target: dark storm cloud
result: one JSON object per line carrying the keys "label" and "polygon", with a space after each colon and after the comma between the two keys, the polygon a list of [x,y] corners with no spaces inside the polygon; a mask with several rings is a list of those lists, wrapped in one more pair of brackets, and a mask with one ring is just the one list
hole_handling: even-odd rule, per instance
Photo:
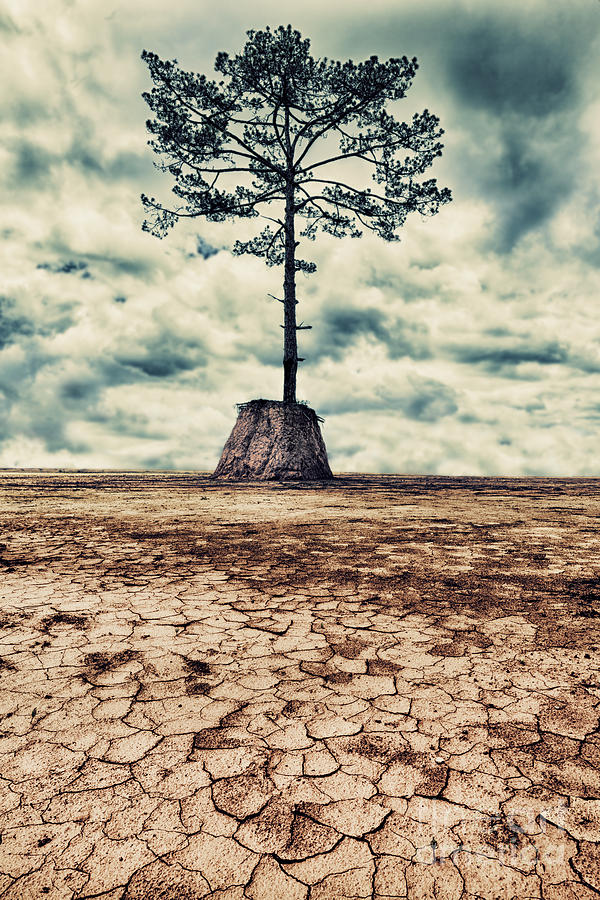
{"label": "dark storm cloud", "polygon": [[[151,161],[146,152],[122,152],[106,157],[104,149],[87,138],[75,136],[70,145],[64,152],[55,152],[28,138],[18,138],[6,143],[12,158],[12,166],[11,179],[22,189],[38,188],[45,185],[49,187],[55,178],[57,169],[67,166],[87,176],[108,179],[112,181],[129,181],[145,178],[154,180]],[[30,124],[35,111],[27,107],[13,112],[13,119],[20,120],[22,124]]]}
{"label": "dark storm cloud", "polygon": [[117,275],[121,274],[134,276],[142,280],[151,277],[156,270],[157,266],[156,261],[146,258],[125,257],[120,256],[116,253],[112,255],[106,255],[87,253],[86,258],[103,265],[109,270],[111,270]]}
{"label": "dark storm cloud", "polygon": [[152,378],[165,378],[173,376],[185,371],[189,371],[207,365],[207,353],[202,343],[196,340],[187,341],[182,338],[176,338],[166,333],[157,335],[144,345],[132,350],[127,351],[117,356],[116,360],[120,365],[135,369]]}
{"label": "dark storm cloud", "polygon": [[46,308],[42,316],[38,316],[34,319],[20,310],[14,299],[0,296],[0,349],[21,339],[31,337],[36,335],[46,337],[65,332],[73,323],[73,312],[74,304],[70,302],[63,302]]}
{"label": "dark storm cloud", "polygon": [[75,454],[89,452],[92,448],[89,442],[79,439],[73,439],[68,434],[67,427],[69,423],[69,419],[62,415],[58,415],[59,407],[49,407],[34,404],[32,410],[33,414],[23,431],[24,435],[31,438],[36,438],[42,441],[47,451],[51,453],[66,450]]}
{"label": "dark storm cloud", "polygon": [[[532,9],[509,15],[499,7],[495,11],[483,10],[470,21],[461,18],[454,24],[445,59],[446,80],[459,104],[472,146],[465,149],[470,165],[457,173],[461,190],[486,196],[496,209],[496,237],[493,247],[500,253],[509,253],[522,237],[545,224],[577,187],[584,139],[577,126],[582,100],[579,79],[581,64],[598,29],[598,22],[585,15],[563,16],[558,10]],[[496,146],[489,140],[493,134]]]}
{"label": "dark storm cloud", "polygon": [[69,379],[60,386],[60,396],[65,403],[78,405],[83,402],[88,403],[97,397],[99,387],[98,383],[90,379]]}
{"label": "dark storm cloud", "polygon": [[44,269],[57,274],[77,274],[84,278],[91,278],[92,276],[88,270],[88,266],[86,262],[79,260],[77,261],[69,260],[63,263],[55,263],[55,264],[44,262],[37,265],[37,269]]}
{"label": "dark storm cloud", "polygon": [[102,160],[100,145],[94,145],[93,141],[87,136],[76,133],[73,138],[69,147],[64,154],[56,154],[54,160],[55,164],[60,164],[65,163],[77,170],[81,171],[87,176],[98,176],[107,174],[107,169]]}
{"label": "dark storm cloud", "polygon": [[[550,221],[554,213],[575,189],[579,150],[579,142],[571,135],[555,135],[541,145],[530,133],[530,123],[521,125],[507,124],[503,138],[503,147],[495,169],[490,171],[486,179],[488,189],[493,193],[497,217],[495,249],[505,254],[511,251],[522,237]],[[570,127],[575,130],[574,122]]]}
{"label": "dark storm cloud", "polygon": [[[112,409],[104,403],[107,389],[121,389],[159,379],[163,381],[206,365],[207,351],[201,339],[179,333],[185,328],[169,317],[164,306],[136,325],[138,316],[134,310],[125,318],[108,311],[114,301],[107,285],[84,281],[80,286],[84,294],[79,300],[61,300],[61,279],[87,273],[86,263],[69,260],[41,264],[39,287],[55,294],[23,300],[0,296],[0,450],[13,433],[42,447],[47,454],[87,454],[96,452],[93,439],[88,437],[89,427],[102,427],[106,433],[152,441],[166,439],[160,424],[135,409],[126,410]],[[104,293],[107,312],[95,298],[94,307],[86,309],[86,290]],[[105,337],[97,346],[90,342],[89,329],[97,313],[96,323]],[[102,321],[107,315],[114,324],[111,336],[102,328]],[[54,336],[64,335],[59,346],[54,343]],[[125,329],[121,334],[118,322],[123,322]],[[85,349],[79,349],[83,339]]]}
{"label": "dark storm cloud", "polygon": [[6,36],[17,35],[21,33],[21,31],[8,13],[0,12],[0,32],[5,34]]}
{"label": "dark storm cloud", "polygon": [[407,418],[419,422],[434,423],[447,416],[453,415],[458,409],[456,393],[451,388],[436,380],[412,375],[405,386],[395,389],[375,387],[374,392],[360,396],[342,393],[336,396],[322,406],[321,410],[324,416],[338,415],[346,413],[371,412],[382,410],[388,410],[398,413]]}
{"label": "dark storm cloud", "polygon": [[[483,11],[470,26],[465,20],[453,35],[446,61],[451,80],[450,84],[465,106],[475,108],[493,116],[520,115],[537,119],[564,109],[573,103],[576,91],[576,71],[579,61],[572,56],[573,46],[565,53],[564,32],[558,33],[542,23],[542,15],[535,11],[530,19],[526,11],[516,19],[505,15],[500,6],[495,14]],[[577,43],[583,46],[585,37],[581,30],[577,37]]]}
{"label": "dark storm cloud", "polygon": [[13,177],[18,183],[28,187],[38,186],[48,179],[53,159],[53,155],[41,147],[27,140],[21,140],[13,145],[12,151],[13,155]]}
{"label": "dark storm cloud", "polygon": [[117,410],[109,414],[101,408],[105,388],[140,381],[140,373],[117,364],[106,364],[102,359],[94,359],[78,364],[78,375],[61,374],[57,358],[45,353],[40,343],[27,344],[28,360],[26,367],[20,370],[18,380],[14,377],[8,381],[12,390],[2,392],[2,358],[0,353],[0,400],[0,415],[8,423],[11,411],[15,411],[21,437],[39,441],[48,453],[68,452],[75,455],[95,452],[94,442],[70,433],[70,423],[83,421],[103,426],[109,433],[152,440],[165,438],[159,424],[139,412],[125,413]]}
{"label": "dark storm cloud", "polygon": [[15,308],[15,301],[10,298],[0,296],[0,350],[11,343],[15,342],[19,336],[29,336],[35,332],[35,327],[33,322],[26,317],[19,314]]}
{"label": "dark storm cloud", "polygon": [[117,181],[131,181],[143,178],[146,182],[151,178],[153,179],[155,173],[152,168],[148,153],[144,152],[123,152],[118,154],[108,161],[101,164],[103,173],[108,177]]}
{"label": "dark storm cloud", "polygon": [[170,470],[178,468],[176,452],[168,452],[163,454],[155,454],[144,457],[141,459],[139,467],[144,470]]}
{"label": "dark storm cloud", "polygon": [[307,362],[314,364],[325,358],[333,360],[342,360],[360,338],[366,338],[381,344],[390,360],[406,357],[423,360],[431,355],[427,345],[427,330],[422,324],[398,318],[391,319],[376,307],[361,308],[348,306],[348,308],[326,308],[315,323],[311,338],[306,340],[307,352]]}
{"label": "dark storm cloud", "polygon": [[3,441],[9,438],[16,426],[21,438],[39,440],[48,452],[67,451],[71,453],[87,453],[91,448],[89,444],[79,439],[72,439],[67,432],[71,419],[82,413],[93,412],[89,397],[82,396],[78,399],[64,395],[61,390],[44,384],[41,390],[37,379],[42,373],[47,377],[56,361],[44,348],[38,335],[28,336],[23,341],[23,348],[27,355],[22,361],[11,364],[6,362],[0,351],[0,395],[4,395],[3,412],[6,430],[0,440],[0,449]]}
{"label": "dark storm cloud", "polygon": [[142,412],[131,412],[125,413],[119,409],[111,415],[109,420],[100,414],[95,417],[95,421],[100,421],[104,418],[108,423],[113,433],[131,438],[142,439],[161,440],[168,436],[168,429],[161,427],[163,423],[157,421]]}
{"label": "dark storm cloud", "polygon": [[38,189],[51,186],[56,174],[55,169],[60,166],[67,165],[88,175],[99,175],[106,174],[106,170],[92,148],[74,139],[69,149],[63,153],[54,152],[27,138],[19,138],[8,143],[8,148],[12,155],[11,186],[23,190]]}
{"label": "dark storm cloud", "polygon": [[200,235],[197,238],[196,247],[198,255],[202,256],[203,258],[207,259],[215,255],[219,252],[219,248],[213,246]]}
{"label": "dark storm cloud", "polygon": [[92,250],[84,253],[77,253],[66,241],[58,228],[53,234],[48,237],[45,249],[59,258],[54,262],[45,262],[38,264],[38,268],[45,268],[54,273],[74,273],[81,271],[83,277],[89,277],[86,273],[91,264],[95,271],[89,275],[94,278],[98,273],[116,277],[120,275],[133,276],[143,281],[150,281],[159,266],[157,259],[147,254],[143,256],[138,252],[129,256],[122,254],[121,249],[117,245],[112,253],[99,253]]}
{"label": "dark storm cloud", "polygon": [[[12,98],[6,105],[6,121],[10,121],[15,124],[19,130],[24,129],[32,125],[43,121],[47,122],[52,119],[52,112],[50,108],[42,103],[31,99],[23,100],[16,98]],[[12,147],[19,146],[15,142]]]}
{"label": "dark storm cloud", "polygon": [[473,345],[454,346],[451,350],[451,355],[458,361],[466,364],[483,365],[487,371],[496,374],[511,371],[517,366],[524,363],[536,363],[543,366],[548,365],[566,364],[569,360],[569,353],[566,347],[555,341],[534,345],[524,344],[516,345],[507,345],[484,347]]}
{"label": "dark storm cloud", "polygon": [[516,336],[507,328],[487,329],[486,334],[509,339],[491,344],[478,343],[458,344],[448,348],[449,355],[459,363],[477,366],[492,374],[507,378],[535,379],[546,377],[542,371],[537,372],[529,367],[524,370],[519,368],[525,364],[533,364],[542,368],[548,366],[562,366],[589,373],[600,372],[600,357],[593,355],[593,348],[589,348],[584,352],[577,350],[558,340],[537,341],[532,337],[524,339],[522,335]]}
{"label": "dark storm cloud", "polygon": [[582,87],[590,57],[595,54],[593,43],[600,33],[600,11],[598,3],[575,0],[567,5],[543,3],[459,3],[436,3],[407,6],[399,4],[394,12],[366,23],[350,16],[341,31],[367,55],[375,46],[382,55],[415,54],[421,66],[405,104],[425,102],[440,118],[446,132],[444,156],[431,173],[447,180],[453,189],[455,204],[468,197],[485,200],[495,211],[495,235],[491,247],[501,254],[510,253],[523,236],[543,227],[579,185],[585,139],[579,128],[579,117],[586,99]]}
{"label": "dark storm cloud", "polygon": [[345,309],[326,309],[317,325],[318,330],[316,352],[311,354],[311,359],[316,362],[323,357],[340,360],[348,351],[349,347],[361,337],[373,338],[383,342],[387,336],[387,331],[384,325],[384,315],[378,308],[347,308]]}
{"label": "dark storm cloud", "polygon": [[454,413],[458,410],[455,392],[447,386],[433,379],[420,379],[414,386],[414,392],[405,397],[399,399],[399,407],[409,419],[431,423]]}
{"label": "dark storm cloud", "polygon": [[409,266],[400,271],[387,270],[381,266],[371,267],[369,272],[365,275],[365,284],[386,291],[408,303],[426,299],[429,297],[429,287],[418,282],[419,273],[435,268],[437,262],[431,265],[423,264]]}
{"label": "dark storm cloud", "polygon": [[[252,355],[261,365],[281,368],[283,353],[280,336],[276,335],[270,340],[261,340],[250,343],[246,340],[237,342],[235,356],[233,357],[236,361],[240,361]],[[310,362],[307,358],[306,362]]]}
{"label": "dark storm cloud", "polygon": [[[391,360],[406,358],[425,359],[430,357],[427,328],[421,323],[387,316],[377,307],[350,307],[346,308],[333,307],[324,309],[311,325],[311,329],[298,331],[299,354],[305,358],[303,365],[313,367],[325,360],[340,361],[352,354],[353,349],[363,337],[375,345],[380,344],[382,353]],[[268,339],[248,341],[246,337],[236,342],[236,358],[242,360],[250,354],[264,365],[280,367],[282,359],[281,334],[274,332]]]}
{"label": "dark storm cloud", "polygon": [[574,368],[586,373],[593,374],[600,373],[600,356],[597,349],[597,341],[592,345],[596,351],[595,357],[590,353],[588,348],[585,352],[572,352],[569,359],[570,363]]}
{"label": "dark storm cloud", "polygon": [[590,198],[589,206],[586,210],[584,214],[592,226],[585,246],[575,248],[575,252],[579,258],[589,265],[600,270],[600,198],[595,191]]}

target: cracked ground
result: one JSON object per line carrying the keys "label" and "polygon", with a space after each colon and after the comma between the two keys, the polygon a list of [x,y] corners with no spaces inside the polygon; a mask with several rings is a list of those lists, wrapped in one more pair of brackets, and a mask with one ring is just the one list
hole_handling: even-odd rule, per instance
{"label": "cracked ground", "polygon": [[590,479],[485,479],[349,476],[321,485],[218,483],[197,474],[4,472],[0,476],[0,897],[4,900],[103,898],[107,900],[320,900],[346,898],[469,900],[591,900],[600,894],[600,598],[598,510],[600,482]]}

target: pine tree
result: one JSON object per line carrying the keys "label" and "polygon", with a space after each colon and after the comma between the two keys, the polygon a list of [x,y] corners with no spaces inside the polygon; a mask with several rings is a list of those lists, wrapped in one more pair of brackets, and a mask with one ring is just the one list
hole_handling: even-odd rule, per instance
{"label": "pine tree", "polygon": [[[284,347],[284,402],[296,403],[297,331],[307,327],[296,320],[296,272],[315,272],[316,264],[297,257],[298,238],[313,240],[319,229],[337,237],[360,237],[366,227],[387,241],[399,240],[397,232],[411,211],[432,216],[451,198],[449,189],[438,189],[435,179],[419,179],[442,152],[440,120],[427,110],[413,116],[411,123],[399,122],[386,110],[386,104],[404,98],[418,69],[417,59],[393,58],[381,63],[375,55],[360,63],[314,59],[309,52],[310,42],[289,26],[248,32],[248,40],[241,53],[233,57],[222,51],[216,56],[215,71],[224,77],[218,81],[178,68],[177,60],[163,61],[153,52],[142,51],[155,87],[143,95],[155,117],[147,122],[151,147],[162,158],[159,168],[172,174],[178,205],[170,209],[144,194],[141,198],[148,215],[144,229],[162,238],[179,217],[203,217],[212,222],[261,216],[268,223],[253,239],[236,242],[232,251],[264,258],[268,265],[283,265]],[[348,161],[359,162],[376,186],[352,185]]]}

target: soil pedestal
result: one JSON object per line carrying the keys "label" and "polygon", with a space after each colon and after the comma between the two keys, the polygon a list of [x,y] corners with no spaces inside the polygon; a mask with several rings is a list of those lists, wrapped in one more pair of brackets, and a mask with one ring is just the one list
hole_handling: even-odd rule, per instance
{"label": "soil pedestal", "polygon": [[333,478],[319,424],[319,420],[314,410],[301,404],[260,399],[239,405],[237,421],[225,445],[218,465],[212,477],[234,480],[297,480],[301,481],[328,480]]}

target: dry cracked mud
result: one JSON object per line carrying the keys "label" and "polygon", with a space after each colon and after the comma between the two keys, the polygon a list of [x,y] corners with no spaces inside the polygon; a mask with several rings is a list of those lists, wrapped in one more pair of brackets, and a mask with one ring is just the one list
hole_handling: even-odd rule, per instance
{"label": "dry cracked mud", "polygon": [[0,601],[0,897],[4,900],[90,900],[322,900],[344,898],[468,900],[591,900],[600,894],[600,595],[598,512],[600,483],[591,479],[482,479],[346,476],[326,484],[223,484],[193,473],[93,473],[1,472]]}

